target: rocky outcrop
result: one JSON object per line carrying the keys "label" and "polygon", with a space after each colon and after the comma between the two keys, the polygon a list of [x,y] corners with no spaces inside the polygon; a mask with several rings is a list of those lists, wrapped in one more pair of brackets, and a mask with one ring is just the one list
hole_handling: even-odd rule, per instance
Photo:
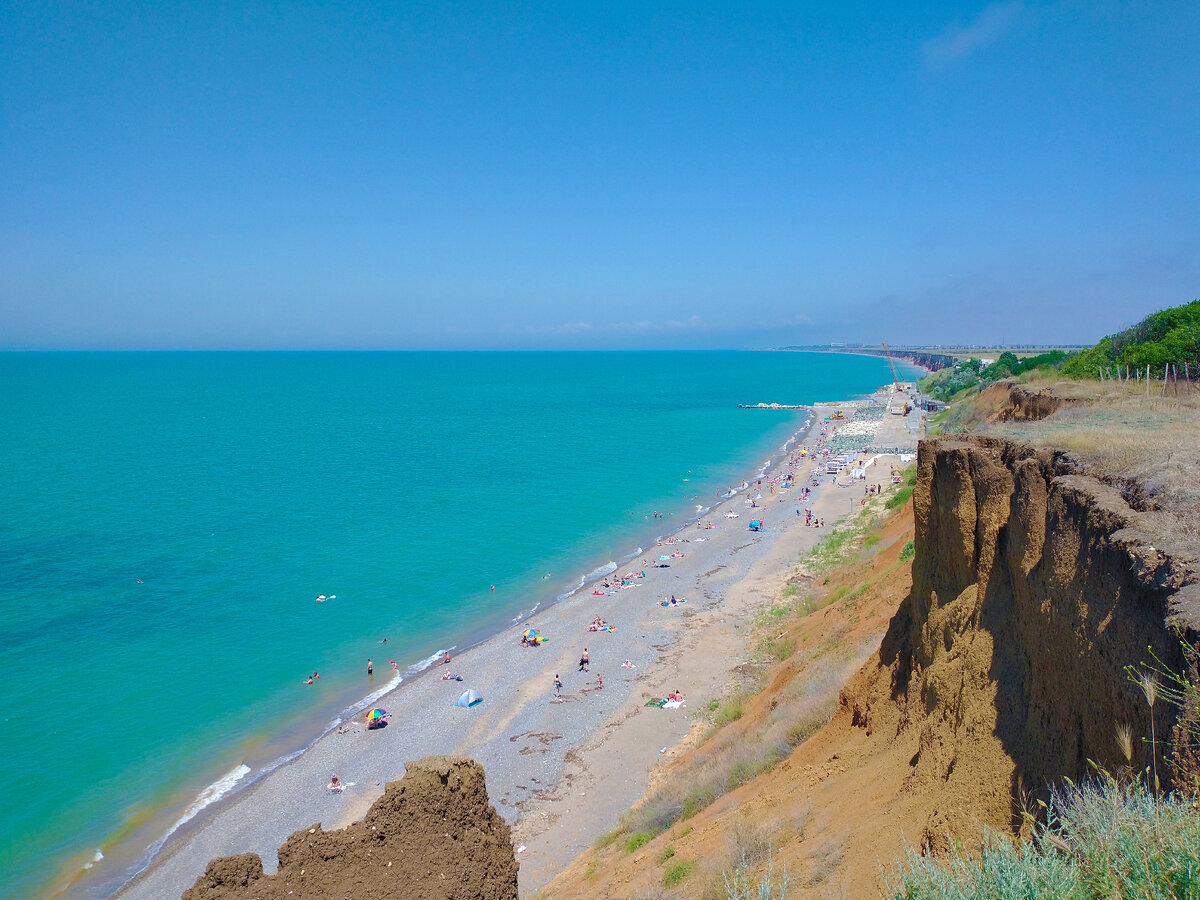
{"label": "rocky outcrop", "polygon": [[[891,622],[875,666],[866,666],[843,690],[841,705],[855,726],[877,735],[920,734],[904,788],[934,798],[923,837],[934,848],[946,846],[954,834],[978,834],[981,827],[1020,830],[1023,810],[1064,777],[1086,778],[1091,761],[1111,771],[1150,765],[1150,709],[1124,668],[1150,659],[1148,649],[1169,665],[1182,668],[1178,641],[1167,622],[1195,635],[1200,594],[1194,562],[1164,536],[1148,530],[1143,515],[1131,509],[1118,491],[1074,470],[1068,458],[1001,440],[942,438],[921,442],[914,505],[916,528],[912,591]],[[1161,701],[1153,710],[1157,737],[1169,735],[1174,711]],[[1121,724],[1132,729],[1132,758],[1127,761],[1115,731]]]}
{"label": "rocky outcrop", "polygon": [[293,834],[279,851],[279,873],[267,877],[257,853],[212,860],[203,876],[183,896],[183,900],[298,900],[327,897],[342,900],[517,900],[517,865],[508,827],[488,801],[483,769],[476,761],[460,757],[431,757],[407,764],[405,777],[388,784],[382,797],[370,809],[363,820],[341,830],[326,832],[317,824]]}

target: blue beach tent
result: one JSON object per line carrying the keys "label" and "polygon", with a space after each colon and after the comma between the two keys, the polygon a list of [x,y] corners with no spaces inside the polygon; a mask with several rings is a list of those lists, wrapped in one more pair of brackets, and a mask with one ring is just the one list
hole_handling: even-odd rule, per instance
{"label": "blue beach tent", "polygon": [[483,699],[474,689],[468,689],[452,704],[459,707],[469,708],[481,703]]}

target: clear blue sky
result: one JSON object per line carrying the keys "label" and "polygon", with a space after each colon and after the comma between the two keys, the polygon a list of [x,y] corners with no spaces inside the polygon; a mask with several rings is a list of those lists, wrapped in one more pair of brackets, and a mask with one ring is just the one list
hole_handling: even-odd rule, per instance
{"label": "clear blue sky", "polygon": [[1091,342],[1153,310],[1200,298],[1200,2],[574,3],[77,2],[9,0],[0,6],[0,348],[548,348],[743,347],[833,341]]}

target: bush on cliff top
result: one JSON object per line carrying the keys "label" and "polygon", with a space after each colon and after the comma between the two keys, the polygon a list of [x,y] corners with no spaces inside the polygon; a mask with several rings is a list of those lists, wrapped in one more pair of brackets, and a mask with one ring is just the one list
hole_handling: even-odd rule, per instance
{"label": "bush on cliff top", "polygon": [[1148,364],[1161,377],[1164,365],[1173,364],[1182,370],[1186,364],[1190,369],[1200,368],[1200,299],[1191,303],[1153,313],[1132,327],[1106,337],[1093,347],[1083,351],[1066,362],[1062,372],[1071,377],[1096,378],[1101,370],[1112,376],[1118,367],[1143,372]]}
{"label": "bush on cliff top", "polygon": [[1036,369],[1060,367],[1067,358],[1067,352],[1054,350],[1036,356],[1020,358],[1008,351],[1003,352],[993,363],[985,367],[980,359],[972,358],[958,364],[955,368],[941,370],[921,380],[918,385],[922,391],[937,399],[948,400],[967,390],[987,386],[1001,379],[1014,377]]}
{"label": "bush on cliff top", "polygon": [[1076,900],[1098,898],[1179,898],[1200,896],[1200,817],[1183,797],[1156,798],[1139,782],[1125,786],[1106,776],[1102,782],[1057,792],[1048,810],[1048,824],[1035,828],[1033,840],[1020,842],[996,835],[976,861],[957,853],[947,860],[931,860],[910,850],[898,873],[899,884],[889,883],[888,894],[898,900],[946,900],[964,898],[1012,898],[1049,897]]}

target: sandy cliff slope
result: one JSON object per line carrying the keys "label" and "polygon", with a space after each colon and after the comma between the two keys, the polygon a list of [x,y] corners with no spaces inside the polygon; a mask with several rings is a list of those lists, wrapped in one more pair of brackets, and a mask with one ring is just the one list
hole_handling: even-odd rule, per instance
{"label": "sandy cliff slope", "polygon": [[[1169,663],[1180,664],[1177,643],[1165,624],[1170,616],[1192,629],[1198,586],[1195,560],[1162,536],[1147,514],[1131,509],[1119,490],[1078,471],[1065,456],[998,439],[944,438],[922,442],[913,508],[916,552],[911,577],[894,570],[881,582],[872,580],[874,568],[854,576],[870,586],[857,602],[887,605],[888,587],[905,586],[876,653],[845,686],[833,722],[769,771],[629,854],[619,842],[585,856],[544,890],[549,899],[588,897],[724,896],[721,874],[746,849],[760,871],[772,849],[776,868],[788,868],[792,897],[877,896],[904,845],[938,851],[957,841],[970,848],[991,831],[1012,833],[1021,827],[1022,813],[1058,779],[1086,777],[1090,761],[1111,769],[1148,764],[1147,745],[1136,739],[1132,761],[1124,760],[1113,726],[1127,723],[1139,738],[1150,733],[1148,711],[1124,667],[1146,659],[1148,646]],[[804,672],[784,665],[757,704],[768,704]],[[831,628],[849,614],[839,602],[806,626]],[[1158,734],[1168,733],[1173,710],[1161,704],[1156,709]],[[686,861],[693,869],[674,885],[667,873]],[[746,741],[756,739],[747,715]],[[874,565],[888,564],[886,551]]]}

